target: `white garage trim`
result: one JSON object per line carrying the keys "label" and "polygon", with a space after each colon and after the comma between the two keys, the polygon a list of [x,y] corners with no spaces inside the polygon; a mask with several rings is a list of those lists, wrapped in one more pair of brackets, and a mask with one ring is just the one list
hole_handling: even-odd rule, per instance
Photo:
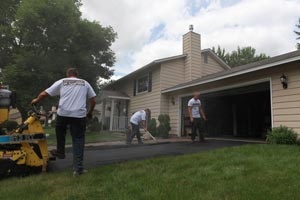
{"label": "white garage trim", "polygon": [[[201,94],[205,94],[209,93],[216,92],[224,90],[238,88],[253,85],[259,84],[260,83],[269,82],[270,86],[270,93],[271,97],[270,101],[271,105],[271,112],[272,128],[273,126],[273,114],[272,95],[272,84],[271,77],[267,77],[269,78],[260,79],[252,81],[250,81],[242,83],[234,84],[226,86],[208,90],[200,91]],[[193,95],[193,93],[185,93],[187,94],[178,95],[178,105],[179,111],[178,122],[179,126],[178,131],[179,136],[181,136],[182,124],[182,98]]]}
{"label": "white garage trim", "polygon": [[[268,78],[260,79],[252,81],[250,81],[242,83],[234,84],[227,86],[219,87],[214,89],[199,91],[201,94],[205,94],[209,93],[216,92],[224,90],[237,88],[246,86],[253,85],[266,82],[270,82],[271,78],[269,76]],[[193,95],[193,93],[188,93],[180,95],[179,96],[180,98]]]}
{"label": "white garage trim", "polygon": [[272,78],[271,76],[269,82],[270,80],[270,99],[271,103],[270,101],[271,107],[271,128],[275,127],[274,126],[274,122],[273,111],[273,97],[272,99],[273,95],[272,82]]}

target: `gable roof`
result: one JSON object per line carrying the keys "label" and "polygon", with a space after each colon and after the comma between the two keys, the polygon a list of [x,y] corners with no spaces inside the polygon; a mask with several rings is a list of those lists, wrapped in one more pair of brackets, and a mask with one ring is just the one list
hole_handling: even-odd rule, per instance
{"label": "gable roof", "polygon": [[[140,68],[119,79],[105,87],[105,88],[110,86],[117,82],[124,80],[133,76],[143,71],[144,70],[149,69],[149,68],[161,63],[177,59],[185,58],[188,55],[184,54],[181,54],[183,55],[178,55],[164,58],[155,60]],[[200,53],[207,53],[218,63],[226,70],[231,69],[231,67],[229,66],[220,58],[210,49],[204,49],[200,51],[202,52]]]}
{"label": "gable roof", "polygon": [[107,90],[103,90],[101,94],[100,96],[99,94],[100,100],[106,98],[122,99],[126,99],[128,100],[131,98],[128,95],[122,92],[116,91]]}
{"label": "gable roof", "polygon": [[300,50],[296,50],[298,51],[295,51],[277,56],[271,58],[256,62],[236,67],[217,73],[213,74],[188,82],[184,83],[162,90],[162,93],[166,93],[194,86],[208,83],[220,80],[227,78],[256,71],[273,67],[283,64],[291,62],[300,60]]}
{"label": "gable roof", "polygon": [[217,63],[221,65],[221,67],[222,67],[227,70],[227,69],[231,69],[232,68],[228,65],[219,57],[210,49],[208,48],[209,49],[204,49],[200,52],[203,53],[207,52]]}
{"label": "gable roof", "polygon": [[183,54],[181,55],[180,55],[169,57],[164,58],[155,60],[140,68],[132,72],[117,80],[110,84],[105,87],[106,88],[114,84],[115,83],[126,79],[132,77],[132,76],[137,74],[143,71],[144,70],[149,69],[149,68],[167,61],[183,58],[184,58],[188,55]]}

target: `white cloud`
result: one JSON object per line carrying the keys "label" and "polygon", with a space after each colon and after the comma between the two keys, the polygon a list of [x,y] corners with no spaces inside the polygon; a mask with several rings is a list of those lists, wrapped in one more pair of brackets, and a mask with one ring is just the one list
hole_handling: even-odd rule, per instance
{"label": "white cloud", "polygon": [[154,60],[167,57],[174,56],[180,54],[181,54],[181,49],[182,49],[181,45],[182,44],[175,40],[173,40],[159,39],[154,42],[144,46],[141,50],[141,51],[135,53],[133,56],[135,58],[133,63],[132,66],[134,70],[135,70],[146,64],[147,64]]}
{"label": "white cloud", "polygon": [[[272,56],[295,50],[296,37],[293,31],[300,15],[300,0],[242,0],[239,2],[236,0],[230,1],[228,5],[224,6],[229,1],[223,0],[145,0],[141,1],[125,0],[116,0],[112,1],[98,0],[83,0],[83,6],[82,8],[83,16],[91,20],[95,20],[106,26],[110,25],[115,29],[118,34],[118,38],[112,48],[116,53],[117,57],[117,61],[114,68],[117,75],[127,74],[136,69],[156,59],[181,54],[181,41],[182,35],[188,31],[189,24],[194,24],[194,30],[202,35],[202,48],[210,48],[214,46],[220,45],[229,51],[236,49],[237,46],[248,46],[250,45],[258,50]],[[158,38],[150,38],[153,36],[151,31],[160,24],[164,25],[163,31]]]}

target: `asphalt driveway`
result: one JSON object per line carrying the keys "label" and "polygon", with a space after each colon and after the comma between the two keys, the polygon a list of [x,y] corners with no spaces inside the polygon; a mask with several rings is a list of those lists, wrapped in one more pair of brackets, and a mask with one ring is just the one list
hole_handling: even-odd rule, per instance
{"label": "asphalt driveway", "polygon": [[[97,147],[87,147],[85,151],[85,168],[92,168],[103,165],[127,161],[132,160],[137,160],[155,157],[161,156],[176,155],[180,155],[210,150],[227,147],[243,145],[250,144],[246,142],[236,141],[209,140],[204,143],[200,143],[182,142],[171,143],[146,145],[116,146],[111,146],[107,147],[103,146]],[[51,171],[60,171],[68,169],[72,169],[72,150],[67,148],[66,159],[57,159],[56,161],[52,161],[50,164]]]}

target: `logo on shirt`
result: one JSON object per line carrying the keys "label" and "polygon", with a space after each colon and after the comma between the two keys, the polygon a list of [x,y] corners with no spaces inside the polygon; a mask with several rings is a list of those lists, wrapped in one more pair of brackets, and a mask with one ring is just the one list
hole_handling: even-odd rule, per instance
{"label": "logo on shirt", "polygon": [[75,85],[79,85],[84,86],[85,84],[84,80],[63,80],[63,86]]}
{"label": "logo on shirt", "polygon": [[200,106],[200,102],[193,102],[192,106]]}

